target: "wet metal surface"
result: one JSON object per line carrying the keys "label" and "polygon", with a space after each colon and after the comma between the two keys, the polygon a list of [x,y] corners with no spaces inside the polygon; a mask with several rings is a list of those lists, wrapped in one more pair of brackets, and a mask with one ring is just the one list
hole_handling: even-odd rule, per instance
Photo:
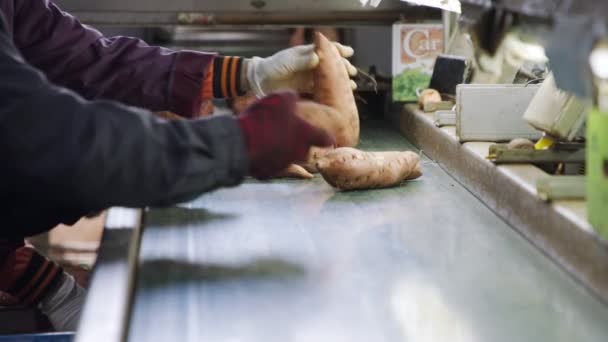
{"label": "wet metal surface", "polygon": [[[267,183],[251,181],[237,188],[220,190],[177,208],[151,210],[147,217],[141,247],[138,280],[129,334],[131,341],[325,341],[605,341],[608,334],[608,308],[544,256],[434,163],[423,164],[424,177],[392,189],[354,192],[336,192],[318,177],[311,181],[277,180]],[[364,127],[362,146],[365,150],[414,149],[402,137],[386,129]]]}

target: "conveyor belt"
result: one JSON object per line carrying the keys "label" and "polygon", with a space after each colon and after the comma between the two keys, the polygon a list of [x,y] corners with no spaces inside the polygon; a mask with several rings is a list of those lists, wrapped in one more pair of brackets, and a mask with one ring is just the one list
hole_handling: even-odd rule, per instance
{"label": "conveyor belt", "polygon": [[[318,177],[311,181],[276,180],[268,183],[249,181],[237,188],[220,190],[178,208],[152,210],[148,213],[141,246],[139,267],[128,340],[136,341],[531,341],[605,341],[608,334],[608,308],[543,255],[434,163],[426,162],[422,179],[392,189],[354,192],[336,192]],[[410,144],[390,129],[368,125],[363,128],[363,149],[414,149]]]}

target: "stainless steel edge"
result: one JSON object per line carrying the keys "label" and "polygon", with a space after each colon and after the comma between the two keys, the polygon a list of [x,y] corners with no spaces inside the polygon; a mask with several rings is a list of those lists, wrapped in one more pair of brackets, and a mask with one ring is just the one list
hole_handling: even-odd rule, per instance
{"label": "stainless steel edge", "polygon": [[490,162],[479,157],[441,129],[435,126],[432,119],[418,113],[416,109],[406,106],[401,114],[400,129],[405,136],[433,159],[439,162],[441,166],[502,218],[542,251],[605,302],[608,302],[608,246],[592,231],[542,199],[523,186]]}
{"label": "stainless steel edge", "polygon": [[75,342],[99,342],[125,341],[126,337],[131,307],[132,294],[134,286],[143,216],[143,209],[111,208],[108,214],[98,256],[77,332]]}

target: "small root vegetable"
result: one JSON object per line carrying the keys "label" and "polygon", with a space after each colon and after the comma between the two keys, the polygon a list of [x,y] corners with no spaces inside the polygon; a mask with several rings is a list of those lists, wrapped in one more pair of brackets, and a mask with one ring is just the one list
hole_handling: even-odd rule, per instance
{"label": "small root vegetable", "polygon": [[329,41],[322,33],[316,32],[314,38],[315,51],[319,57],[319,64],[314,73],[314,101],[329,106],[337,110],[341,114],[340,121],[343,128],[341,134],[336,135],[336,143],[338,147],[349,146],[357,146],[359,139],[360,125],[358,111],[351,86],[351,81],[345,67],[341,56],[336,46]]}
{"label": "small root vegetable", "polygon": [[317,162],[317,168],[325,180],[334,187],[345,190],[379,188],[395,186],[406,180],[419,178],[422,174],[418,155],[410,151],[400,152],[366,152],[351,148],[338,148],[324,154]]}
{"label": "small root vegetable", "polygon": [[305,169],[301,165],[291,164],[284,170],[277,174],[276,178],[291,178],[310,179],[315,177]]}
{"label": "small root vegetable", "polygon": [[522,138],[517,138],[512,140],[507,144],[506,148],[510,150],[517,149],[528,149],[533,150],[535,147],[535,143],[528,139]]}
{"label": "small root vegetable", "polygon": [[436,102],[441,102],[442,100],[440,93],[437,90],[433,89],[426,89],[421,92],[421,93],[418,99],[418,104],[420,109],[423,109],[425,104],[427,103]]}

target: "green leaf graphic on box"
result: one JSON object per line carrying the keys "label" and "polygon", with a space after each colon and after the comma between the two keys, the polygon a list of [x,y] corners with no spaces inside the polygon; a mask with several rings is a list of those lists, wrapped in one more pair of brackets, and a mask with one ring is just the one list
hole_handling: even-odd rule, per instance
{"label": "green leaf graphic on box", "polygon": [[393,98],[397,101],[411,101],[417,99],[416,90],[419,89],[426,89],[430,83],[431,75],[421,68],[416,68],[414,69],[409,69],[404,71],[393,79]]}

